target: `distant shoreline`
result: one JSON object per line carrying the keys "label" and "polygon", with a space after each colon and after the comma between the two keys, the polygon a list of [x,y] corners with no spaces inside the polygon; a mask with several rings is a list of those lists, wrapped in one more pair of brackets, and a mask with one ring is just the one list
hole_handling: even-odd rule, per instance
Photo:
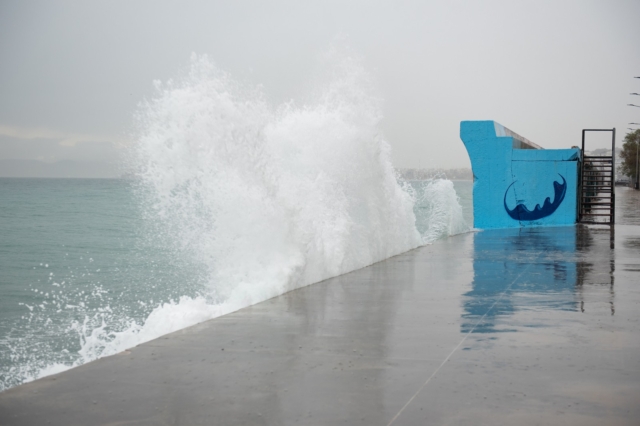
{"label": "distant shoreline", "polygon": [[443,169],[437,168],[422,169],[408,168],[396,169],[405,180],[424,180],[441,177],[451,180],[456,180],[473,181],[473,174],[470,168]]}
{"label": "distant shoreline", "polygon": [[[117,179],[132,180],[137,179],[131,174],[126,172],[117,164],[106,162],[65,160],[49,163],[37,160],[11,159],[1,159],[0,164],[0,178],[22,178],[45,179]],[[414,168],[398,168],[397,171],[404,180],[425,180],[440,177],[444,177],[450,180],[461,180],[472,181],[474,177],[470,168],[445,169],[433,168],[424,169]]]}
{"label": "distant shoreline", "polygon": [[122,168],[117,164],[111,162],[101,161],[87,161],[65,160],[50,163],[38,160],[16,159],[0,159],[0,178],[70,178],[113,179],[117,179],[124,175]]}

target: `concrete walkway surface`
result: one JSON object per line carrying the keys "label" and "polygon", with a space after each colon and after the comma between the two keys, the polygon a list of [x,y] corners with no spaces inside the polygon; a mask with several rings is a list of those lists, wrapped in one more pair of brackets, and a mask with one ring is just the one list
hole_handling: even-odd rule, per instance
{"label": "concrete walkway surface", "polygon": [[[609,227],[572,227],[496,230],[460,235],[399,255],[375,265],[291,292],[237,312],[171,334],[107,358],[0,393],[0,425],[539,425],[640,425],[640,225],[616,225],[614,250],[610,249]],[[627,224],[638,218],[631,212]]]}

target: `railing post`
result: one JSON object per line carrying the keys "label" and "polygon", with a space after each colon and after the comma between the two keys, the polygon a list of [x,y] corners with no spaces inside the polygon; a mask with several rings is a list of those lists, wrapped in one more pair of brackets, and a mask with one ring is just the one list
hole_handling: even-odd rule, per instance
{"label": "railing post", "polygon": [[578,222],[582,222],[583,218],[584,204],[583,183],[585,170],[585,134],[586,132],[584,128],[582,131],[582,145],[581,143],[582,162],[580,166],[580,172],[578,188],[579,192],[579,203],[578,208],[579,212],[578,217]]}
{"label": "railing post", "polygon": [[[612,168],[613,182],[612,187],[611,214],[610,237],[610,249],[615,249],[615,157],[615,135],[616,131],[613,127],[612,136]],[[613,280],[613,274],[612,277]]]}

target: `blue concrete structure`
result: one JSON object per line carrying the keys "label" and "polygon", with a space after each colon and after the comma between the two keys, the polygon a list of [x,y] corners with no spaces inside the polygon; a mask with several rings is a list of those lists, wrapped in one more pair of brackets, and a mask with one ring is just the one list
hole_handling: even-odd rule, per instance
{"label": "blue concrete structure", "polygon": [[576,224],[578,208],[577,204],[579,163],[581,159],[580,149],[544,149],[494,121],[462,121],[460,131],[460,136],[470,157],[474,176],[473,198],[474,214],[474,226],[479,229],[542,226],[562,226]]}

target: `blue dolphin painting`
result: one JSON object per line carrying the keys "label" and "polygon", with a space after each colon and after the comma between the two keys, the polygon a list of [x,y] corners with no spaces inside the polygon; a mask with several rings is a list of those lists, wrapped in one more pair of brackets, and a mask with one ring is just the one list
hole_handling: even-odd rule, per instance
{"label": "blue dolphin painting", "polygon": [[541,219],[554,213],[563,201],[567,190],[567,183],[564,177],[559,174],[562,179],[562,183],[553,181],[554,189],[554,201],[550,202],[550,197],[547,197],[544,202],[542,208],[538,203],[531,212],[523,203],[518,203],[514,209],[509,209],[507,205],[506,199],[508,191],[515,183],[515,181],[508,187],[504,197],[504,208],[512,219],[523,221],[531,221]]}

